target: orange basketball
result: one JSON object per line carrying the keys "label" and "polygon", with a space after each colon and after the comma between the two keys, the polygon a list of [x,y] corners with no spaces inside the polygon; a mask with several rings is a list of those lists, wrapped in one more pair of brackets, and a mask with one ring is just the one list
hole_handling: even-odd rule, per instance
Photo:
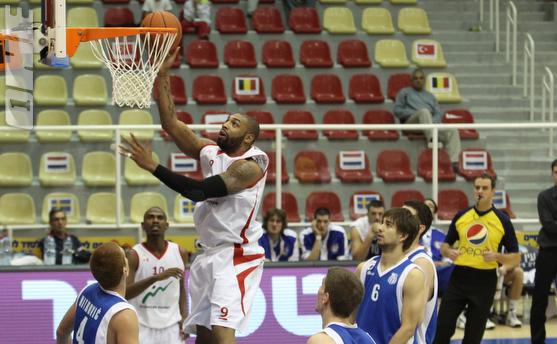
{"label": "orange basketball", "polygon": [[148,27],[171,28],[177,28],[178,32],[177,36],[172,46],[171,51],[172,51],[181,44],[182,38],[182,26],[180,22],[176,16],[172,13],[165,11],[156,11],[148,14],[144,18],[141,23],[141,27]]}

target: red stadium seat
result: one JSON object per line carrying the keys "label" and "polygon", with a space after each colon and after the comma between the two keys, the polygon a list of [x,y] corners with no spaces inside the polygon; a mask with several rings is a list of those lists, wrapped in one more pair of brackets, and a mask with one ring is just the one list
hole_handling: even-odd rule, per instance
{"label": "red stadium seat", "polygon": [[371,67],[372,64],[369,58],[367,48],[364,42],[360,40],[351,40],[344,40],[339,43],[337,50],[337,62],[344,67]]}
{"label": "red stadium seat", "polygon": [[342,89],[340,78],[336,75],[332,74],[320,74],[312,77],[311,88],[311,96],[313,100],[317,103],[345,103],[345,98]]}
{"label": "red stadium seat", "polygon": [[[179,159],[174,165],[173,162],[172,155],[170,155],[167,161],[167,168],[174,172],[197,180],[202,180],[203,176],[201,171],[199,162],[194,162],[195,166],[195,170],[190,172],[182,172],[176,169],[177,164],[179,167]],[[184,154],[178,154],[183,158],[188,159],[195,160],[193,159],[188,157]]]}
{"label": "red stadium seat", "polygon": [[382,150],[378,156],[377,161],[377,175],[385,182],[412,182],[415,180],[415,176],[410,167],[410,160],[406,152],[399,150]]}
{"label": "red stadium seat", "polygon": [[[276,183],[276,153],[273,151],[267,151],[266,153],[269,158],[269,165],[267,171],[267,176],[266,183]],[[281,156],[281,183],[284,184],[289,182],[289,177],[284,156]]]}
{"label": "red stadium seat", "polygon": [[[394,117],[390,111],[384,110],[371,110],[364,113],[363,124],[394,124],[395,122]],[[364,130],[363,135],[367,136],[369,140],[398,140],[400,134],[395,130]]]}
{"label": "red stadium seat", "polygon": [[309,221],[313,220],[315,210],[319,208],[327,208],[331,212],[331,216],[330,220],[338,222],[344,221],[344,217],[342,213],[342,209],[340,200],[337,194],[333,192],[323,191],[318,192],[313,192],[309,194],[306,200],[306,210],[305,212],[306,220]]}
{"label": "red stadium seat", "polygon": [[[370,167],[369,159],[368,158],[364,151],[346,151],[337,153],[335,168],[336,176],[344,183],[372,183],[373,177]],[[357,159],[360,154],[363,154],[364,159],[363,164]],[[344,157],[341,157],[342,153]],[[354,160],[354,155],[356,159]]]}
{"label": "red stadium seat", "polygon": [[[170,81],[171,93],[175,104],[181,105],[187,103],[187,99],[184,81],[180,76],[174,75],[170,75]],[[153,88],[153,95],[156,100],[160,99],[159,98],[157,81],[155,78],[155,82]]]}
{"label": "red stadium seat", "polygon": [[459,156],[458,169],[458,173],[468,181],[473,181],[478,176],[485,172],[496,178],[497,176],[494,170],[490,153],[482,148],[468,148],[462,150]]}
{"label": "red stadium seat", "polygon": [[310,68],[327,68],[333,66],[333,62],[331,56],[329,45],[325,41],[319,40],[307,40],[303,41],[300,47],[300,61],[305,67]]}
{"label": "red stadium seat", "polygon": [[[292,193],[286,192],[282,192],[281,199],[281,208],[287,213],[287,222],[301,222],[296,197]],[[276,194],[273,192],[269,192],[271,193],[266,194],[263,200],[262,209],[264,214],[270,209],[276,207]]]}
{"label": "red stadium seat", "polygon": [[219,64],[217,55],[217,51],[214,43],[210,41],[206,40],[195,40],[190,42],[185,50],[185,55],[186,63],[192,68],[218,68]]}
{"label": "red stadium seat", "polygon": [[466,195],[462,190],[456,189],[448,189],[439,191],[438,198],[438,218],[442,220],[450,220],[454,217],[457,212],[468,207],[468,199]]}
{"label": "red stadium seat", "polygon": [[[446,111],[442,118],[442,123],[474,123],[474,119],[472,115],[468,110],[464,109],[451,109]],[[459,129],[459,135],[461,139],[475,140],[479,138],[479,132],[475,129]]]}
{"label": "red stadium seat", "polygon": [[[274,121],[272,113],[267,111],[247,111],[247,115],[255,118],[259,124],[274,124]],[[261,130],[259,135],[258,140],[275,140],[275,130]]]}
{"label": "red stadium seat", "polygon": [[[181,111],[176,111],[176,116],[178,120],[187,124],[193,124],[193,120],[191,115],[187,112]],[[172,137],[170,137],[168,133],[164,130],[160,130],[160,134],[163,139],[168,141],[172,141]]]}
{"label": "red stadium seat", "polygon": [[[350,111],[346,110],[329,110],[324,114],[323,123],[326,124],[355,124],[355,119],[353,115]],[[324,130],[323,133],[328,139],[358,139],[358,132],[355,130]]]}
{"label": "red stadium seat", "polygon": [[252,22],[254,30],[259,33],[283,33],[285,30],[284,26],[282,22],[281,15],[278,9],[274,7],[260,7],[254,10],[252,16]]}
{"label": "red stadium seat", "polygon": [[[438,158],[438,181],[454,181],[456,178],[456,174],[454,173],[448,153],[443,149],[439,149]],[[422,177],[426,181],[431,183],[433,175],[432,164],[432,149],[426,149],[421,151],[418,158],[418,176]]]}
{"label": "red stadium seat", "polygon": [[[308,111],[300,110],[290,110],[284,114],[283,119],[283,124],[315,124],[315,120],[312,113]],[[284,130],[283,133],[285,137],[291,140],[318,140],[318,132],[315,130]]]}
{"label": "red stadium seat", "polygon": [[195,101],[199,104],[226,104],[227,100],[225,92],[224,84],[221,78],[217,76],[213,75],[202,75],[195,78],[193,84],[193,97]]}
{"label": "red stadium seat", "polygon": [[[233,99],[239,104],[264,104],[266,101],[266,97],[264,89],[264,84],[260,77],[252,75],[241,75],[232,79]],[[243,89],[242,83],[250,83],[253,87],[254,83],[258,83],[259,90],[257,94],[243,94],[251,92],[251,91]],[[239,80],[242,78],[248,78],[250,79]]]}
{"label": "red stadium seat", "polygon": [[105,4],[109,5],[118,4],[129,4],[130,2],[130,0],[102,0],[102,3]]}
{"label": "red stadium seat", "polygon": [[320,22],[317,11],[314,7],[295,7],[291,9],[289,16],[288,24],[290,28],[294,33],[299,34],[316,33],[320,33],[321,29]]}
{"label": "red stadium seat", "polygon": [[274,100],[278,103],[293,104],[303,104],[306,100],[305,96],[302,82],[301,78],[297,75],[292,75],[282,74],[274,77],[272,81],[272,96]]}
{"label": "red stadium seat", "polygon": [[223,7],[224,8],[219,8],[216,14],[216,27],[219,32],[223,34],[245,34],[247,31],[247,27],[244,13],[241,8]]}
{"label": "red stadium seat", "polygon": [[389,77],[388,82],[388,93],[387,91],[388,98],[394,101],[399,91],[403,88],[411,86],[411,73],[402,73],[400,74],[393,74]]}
{"label": "red stadium seat", "polygon": [[117,7],[113,8],[108,8],[105,13],[104,18],[105,27],[131,27],[135,26],[135,22],[134,18],[133,13],[129,8],[123,7]]}
{"label": "red stadium seat", "polygon": [[217,4],[235,4],[239,3],[239,0],[211,0],[212,3]]}
{"label": "red stadium seat", "polygon": [[350,78],[349,87],[349,97],[357,103],[383,103],[385,99],[382,93],[380,84],[379,80],[375,75],[371,74],[355,74]]}
{"label": "red stadium seat", "polygon": [[[224,123],[230,114],[230,113],[226,111],[214,110],[209,110],[202,116],[201,120],[201,124],[220,124]],[[214,141],[216,141],[218,135],[219,129],[212,129],[210,130],[202,130],[201,135]]]}
{"label": "red stadium seat", "polygon": [[295,163],[294,174],[300,183],[329,183],[331,180],[331,176],[328,167],[328,162],[326,156],[321,151],[301,151],[295,156],[294,163]]}
{"label": "red stadium seat", "polygon": [[295,62],[293,57],[292,48],[288,41],[276,40],[272,40],[264,43],[263,48],[263,62],[267,67],[272,68],[290,68],[295,66]]}
{"label": "red stadium seat", "polygon": [[[366,216],[367,212],[367,206],[368,200],[365,198],[377,198],[382,201],[384,201],[383,196],[379,193],[375,191],[369,190],[360,190],[355,192],[350,196],[349,205],[349,212],[351,220],[355,220],[360,217]],[[358,207],[358,213],[356,210],[355,203],[356,205],[355,198],[363,198],[364,204]]]}
{"label": "red stadium seat", "polygon": [[226,43],[224,51],[224,60],[228,67],[235,68],[252,68],[257,66],[255,51],[252,43],[248,41],[237,40],[233,40]]}
{"label": "red stadium seat", "polygon": [[391,198],[391,207],[393,208],[397,207],[402,207],[404,202],[408,200],[418,200],[423,202],[425,199],[424,195],[419,191],[418,190],[406,189],[402,189],[404,190],[399,190],[394,193]]}

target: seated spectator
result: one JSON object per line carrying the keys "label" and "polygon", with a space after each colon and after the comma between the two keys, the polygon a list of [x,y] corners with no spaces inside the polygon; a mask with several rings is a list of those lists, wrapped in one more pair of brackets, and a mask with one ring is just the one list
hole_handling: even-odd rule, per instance
{"label": "seated spectator", "polygon": [[[85,249],[79,240],[76,236],[68,233],[66,228],[67,220],[65,212],[59,209],[52,209],[49,213],[49,222],[50,230],[48,235],[52,236],[55,242],[56,260],[56,265],[62,265],[62,252],[64,248],[64,243],[67,237],[71,238],[72,242],[73,257],[72,262],[74,264],[83,264],[88,263],[91,253]],[[44,242],[47,237],[43,237],[38,243],[41,253],[42,258],[44,255]]]}
{"label": "seated spectator", "polygon": [[188,0],[184,3],[183,14],[183,19],[182,24],[183,28],[183,32],[190,32],[192,28],[197,34],[200,39],[207,39],[210,32],[211,16],[211,6],[209,0]]}
{"label": "seated spectator", "polygon": [[283,209],[270,208],[264,216],[263,221],[263,228],[265,232],[259,240],[259,245],[265,249],[265,255],[266,259],[273,262],[282,261],[299,261],[299,247],[297,241],[297,234],[293,230],[287,229],[287,218],[286,213]]}
{"label": "seated spectator", "polygon": [[[517,306],[522,296],[524,273],[520,265],[515,267],[503,265],[498,270],[499,274],[499,278],[503,280],[503,285],[509,288],[507,303],[507,313],[505,317],[505,324],[513,328],[522,326],[522,322],[517,318]],[[500,299],[502,291],[499,284],[496,292],[495,299],[496,300]]]}
{"label": "seated spectator", "polygon": [[380,254],[380,250],[377,243],[376,234],[377,229],[382,221],[383,214],[385,210],[383,202],[380,200],[376,200],[370,202],[367,206],[367,215],[359,218],[351,223],[351,252],[354,260],[363,261]]}
{"label": "seated spectator", "polygon": [[[423,124],[440,123],[443,114],[434,95],[424,88],[426,80],[423,70],[416,68],[412,74],[412,86],[404,88],[398,92],[395,102],[394,113],[399,120],[401,124]],[[450,157],[454,169],[456,170],[458,166],[458,159],[461,148],[461,144],[459,134],[457,129],[439,130],[439,140],[445,147]],[[431,146],[432,134],[432,130],[424,130],[423,132],[426,137],[429,146]]]}
{"label": "seated spectator", "polygon": [[171,0],[145,0],[142,7],[142,19],[148,14],[152,12],[159,11],[167,11],[171,12],[173,9],[173,7],[170,1]]}
{"label": "seated spectator", "polygon": [[302,252],[302,259],[310,261],[321,260],[346,260],[350,259],[350,254],[348,250],[348,244],[346,234],[344,228],[330,223],[331,212],[327,208],[318,208],[315,211],[311,227],[303,230],[300,235],[301,248]]}

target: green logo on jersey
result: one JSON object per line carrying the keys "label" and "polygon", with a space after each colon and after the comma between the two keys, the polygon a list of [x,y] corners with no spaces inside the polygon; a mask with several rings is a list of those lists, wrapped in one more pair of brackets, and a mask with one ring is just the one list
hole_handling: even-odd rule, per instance
{"label": "green logo on jersey", "polygon": [[154,297],[160,292],[164,292],[172,282],[171,280],[167,285],[163,287],[159,287],[154,290],[154,291],[146,293],[143,299],[142,298],[142,303],[145,303],[149,297]]}

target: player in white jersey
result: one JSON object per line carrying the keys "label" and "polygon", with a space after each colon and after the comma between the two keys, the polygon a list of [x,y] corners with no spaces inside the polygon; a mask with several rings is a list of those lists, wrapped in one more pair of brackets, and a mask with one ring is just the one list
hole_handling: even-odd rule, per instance
{"label": "player in white jersey", "polygon": [[255,293],[261,280],[265,250],[257,242],[263,232],[261,225],[255,218],[262,200],[268,161],[268,155],[253,145],[259,134],[259,125],[255,119],[243,114],[232,114],[222,125],[215,142],[198,136],[184,123],[178,120],[170,91],[169,69],[180,50],[176,49],[165,61],[157,78],[159,97],[158,104],[162,127],[173,139],[182,152],[200,161],[204,180],[195,180],[172,172],[152,160],[150,147],[141,144],[132,136],[131,140],[126,140],[127,147],[121,146],[121,153],[131,158],[141,167],[151,172],[168,186],[196,203],[194,214],[195,228],[199,232],[201,245],[205,247],[204,252],[196,258],[191,267],[189,287],[192,302],[191,313],[185,325],[187,333],[197,333],[196,343],[235,343],[235,331],[245,329]]}
{"label": "player in white jersey", "polygon": [[426,252],[424,248],[420,243],[420,239],[429,231],[433,218],[431,211],[425,203],[417,200],[409,200],[404,202],[403,207],[409,210],[418,220],[420,224],[419,229],[419,234],[414,240],[409,249],[405,251],[409,259],[423,270],[425,274],[428,292],[426,305],[423,319],[419,327],[416,335],[420,343],[432,343],[435,336],[437,319],[438,282],[435,264],[430,256]]}
{"label": "player in white jersey", "polygon": [[127,282],[126,297],[137,310],[140,324],[140,343],[145,344],[173,344],[184,343],[185,335],[182,330],[182,325],[187,316],[187,296],[185,290],[183,276],[188,259],[187,253],[176,244],[165,240],[165,233],[168,228],[167,217],[163,210],[157,207],[151,207],[144,214],[142,225],[147,237],[145,242],[135,245],[128,255],[130,270]]}
{"label": "player in white jersey", "polygon": [[110,242],[102,245],[95,250],[90,259],[90,265],[91,273],[98,282],[89,285],[82,290],[78,296],[75,303],[70,307],[59,324],[56,334],[58,344],[66,344],[70,342],[70,335],[73,329],[73,343],[84,344],[139,344],[138,318],[133,306],[124,299],[126,288],[126,280],[129,270],[128,263],[123,249],[114,243]]}

